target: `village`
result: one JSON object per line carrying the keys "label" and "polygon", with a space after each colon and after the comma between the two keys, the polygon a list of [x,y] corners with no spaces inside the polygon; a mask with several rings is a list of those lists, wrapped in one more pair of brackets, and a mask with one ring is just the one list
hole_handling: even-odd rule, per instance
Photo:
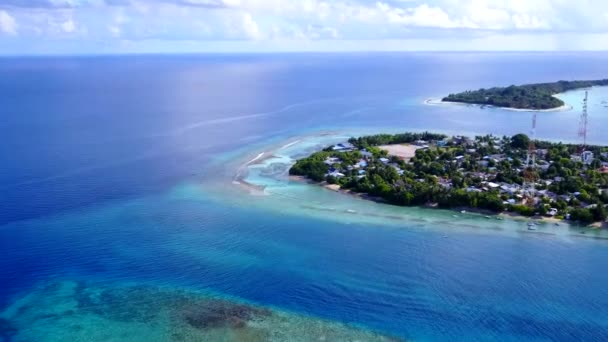
{"label": "village", "polygon": [[[606,205],[608,201],[608,148],[589,146],[582,150],[579,146],[537,141],[531,141],[524,133],[512,137],[480,136],[473,138],[458,136],[450,137],[427,133],[417,134],[407,133],[400,135],[381,135],[351,139],[347,142],[335,145],[298,162],[290,172],[331,184],[334,189],[342,188],[379,197],[392,204],[405,205],[422,205],[452,208],[476,208],[499,212],[508,211],[526,216],[543,216],[589,223],[606,221]],[[321,162],[324,166],[312,165]],[[324,171],[321,178],[319,171]]]}

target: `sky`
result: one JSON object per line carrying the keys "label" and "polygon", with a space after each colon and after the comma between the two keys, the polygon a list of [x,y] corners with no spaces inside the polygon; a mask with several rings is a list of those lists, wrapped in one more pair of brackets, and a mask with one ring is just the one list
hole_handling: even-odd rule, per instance
{"label": "sky", "polygon": [[159,53],[341,51],[557,51],[608,50],[608,0],[311,0],[0,0],[0,55],[104,54]]}

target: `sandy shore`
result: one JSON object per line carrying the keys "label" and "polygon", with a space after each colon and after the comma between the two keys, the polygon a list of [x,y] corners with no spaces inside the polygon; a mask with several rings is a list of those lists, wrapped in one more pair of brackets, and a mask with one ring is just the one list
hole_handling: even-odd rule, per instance
{"label": "sandy shore", "polygon": [[569,111],[573,109],[573,107],[566,104],[562,106],[556,108],[540,110],[528,109],[521,109],[515,108],[501,107],[489,105],[484,105],[465,103],[460,102],[444,101],[437,99],[429,98],[424,101],[424,104],[429,105],[447,105],[470,106],[483,108],[485,107],[494,108],[518,112],[558,112]]}
{"label": "sandy shore", "polygon": [[[485,216],[489,218],[493,217],[497,219],[507,219],[525,222],[530,222],[530,221],[556,225],[563,224],[572,225],[573,222],[553,217],[537,216],[527,217],[514,212],[510,212],[506,211],[498,213],[488,210],[477,208],[462,207],[449,209],[437,208],[437,205],[428,204],[420,207],[431,208],[438,210],[448,210],[457,213],[480,215]],[[319,185],[329,190],[363,199],[385,204],[387,203],[384,199],[367,195],[349,190],[343,189],[337,184],[329,184],[325,182],[319,183],[313,181],[303,176],[290,176],[290,180],[312,184]],[[599,229],[608,229],[608,222],[596,222],[585,227]]]}

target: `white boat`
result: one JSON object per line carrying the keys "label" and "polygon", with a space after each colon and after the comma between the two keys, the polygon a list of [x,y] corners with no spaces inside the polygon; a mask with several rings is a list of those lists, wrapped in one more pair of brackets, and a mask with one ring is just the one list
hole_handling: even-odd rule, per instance
{"label": "white boat", "polygon": [[537,230],[537,227],[535,223],[531,222],[529,222],[528,225],[528,230]]}

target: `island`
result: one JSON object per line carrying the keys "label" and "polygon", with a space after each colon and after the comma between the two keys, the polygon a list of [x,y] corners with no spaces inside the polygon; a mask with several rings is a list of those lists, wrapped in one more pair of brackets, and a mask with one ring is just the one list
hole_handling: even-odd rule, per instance
{"label": "island", "polygon": [[536,140],[531,154],[536,161],[530,168],[525,165],[529,153],[530,138],[524,134],[499,137],[490,135],[473,137],[453,136],[426,132],[422,133],[382,134],[350,139],[346,142],[328,147],[296,162],[289,170],[290,176],[297,176],[339,191],[345,191],[370,199],[400,206],[425,206],[448,209],[469,210],[527,216],[539,216],[588,224],[603,224],[607,219],[608,189],[608,147],[588,146],[581,152],[580,146]]}
{"label": "island", "polygon": [[564,102],[553,95],[577,89],[608,85],[608,79],[601,80],[577,81],[560,81],[552,83],[544,83],[520,85],[518,86],[513,85],[506,87],[495,87],[487,89],[481,89],[474,91],[467,91],[455,94],[451,94],[443,98],[441,102],[451,102],[484,105],[507,108],[529,110],[547,110],[559,108],[565,106]]}

